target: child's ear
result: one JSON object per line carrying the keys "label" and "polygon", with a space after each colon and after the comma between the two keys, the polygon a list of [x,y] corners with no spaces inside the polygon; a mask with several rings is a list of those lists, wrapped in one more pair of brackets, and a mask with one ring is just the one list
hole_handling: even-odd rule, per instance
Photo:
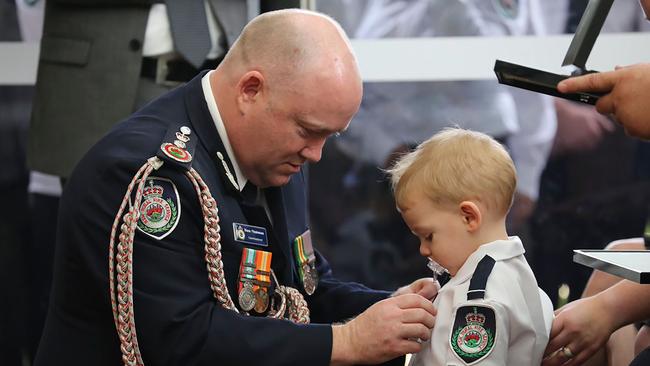
{"label": "child's ear", "polygon": [[459,204],[459,208],[464,222],[469,232],[473,232],[480,228],[482,221],[482,217],[481,212],[478,206],[474,202],[468,201],[464,201]]}

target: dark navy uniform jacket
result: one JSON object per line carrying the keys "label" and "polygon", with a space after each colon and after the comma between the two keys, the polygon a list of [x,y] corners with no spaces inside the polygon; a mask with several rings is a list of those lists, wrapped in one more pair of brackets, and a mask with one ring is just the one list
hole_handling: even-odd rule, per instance
{"label": "dark navy uniform jacket", "polygon": [[[187,125],[192,131],[191,138],[198,140],[194,150],[192,164],[208,185],[217,203],[220,217],[222,254],[227,285],[233,299],[237,304],[237,279],[242,251],[245,246],[273,251],[272,266],[281,284],[300,289],[308,302],[311,313],[311,325],[297,325],[288,321],[241,315],[223,308],[213,297],[204,260],[203,220],[196,192],[183,171],[167,163],[151,175],[172,180],[180,198],[180,219],[176,227],[168,236],[158,240],[137,230],[135,234],[133,268],[135,321],[140,349],[145,365],[326,365],[330,361],[332,341],[331,323],[355,316],[377,301],[387,297],[387,293],[371,290],[359,284],[341,282],[335,279],[326,260],[316,252],[320,284],[312,297],[305,294],[298,279],[291,242],[309,228],[306,204],[306,180],[303,172],[293,176],[287,185],[264,190],[274,222],[248,222],[242,210],[242,198],[229,182],[216,152],[221,152],[233,171],[205,101],[201,85],[204,72],[185,85],[157,99],[118,125],[89,151],[78,165],[67,183],[60,203],[53,287],[48,316],[35,365],[120,365],[121,356],[111,308],[108,275],[108,247],[112,223],[131,179],[148,158],[156,155],[167,132]],[[269,248],[260,248],[235,241],[232,232],[233,222],[267,227]]]}

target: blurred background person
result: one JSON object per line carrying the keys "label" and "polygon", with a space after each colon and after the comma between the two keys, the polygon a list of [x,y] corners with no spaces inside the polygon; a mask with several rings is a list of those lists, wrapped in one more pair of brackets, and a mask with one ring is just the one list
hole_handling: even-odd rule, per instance
{"label": "blurred background person", "polygon": [[[541,180],[540,199],[530,221],[531,237],[535,242],[537,251],[532,265],[542,288],[546,290],[555,302],[558,298],[557,289],[566,282],[571,290],[568,300],[580,298],[584,289],[591,272],[587,267],[576,265],[572,259],[572,249],[602,248],[615,240],[642,236],[650,201],[650,152],[648,143],[637,139],[630,139],[619,125],[599,113],[592,107],[556,98],[557,129],[550,158]],[[649,31],[650,25],[636,0],[614,1],[600,33]],[[554,0],[540,2],[546,14],[554,14],[546,24],[549,34],[574,33],[587,4],[587,0]]]}
{"label": "blurred background person", "polygon": [[[576,265],[571,260],[570,250],[576,248],[603,248],[611,250],[646,250],[644,243],[644,222],[650,217],[648,189],[650,146],[646,141],[631,139],[625,134],[623,128],[591,107],[556,98],[558,114],[558,128],[550,162],[543,179],[543,205],[535,217],[543,221],[537,232],[555,240],[556,246],[545,246],[546,258],[569,270],[565,280],[572,285],[573,298],[579,297],[588,298],[596,295],[621,281],[619,277],[595,270],[585,282],[590,270]],[[638,323],[625,326],[607,335],[609,341],[587,360],[586,365],[628,365],[637,353],[650,345],[648,326]],[[650,25],[636,0],[614,2],[603,26],[602,33],[631,32],[648,32]],[[555,33],[574,32],[587,4],[585,0],[558,0],[551,2],[543,2],[548,11],[567,21],[563,26],[560,22],[553,28]],[[550,271],[543,277],[557,287],[561,279]],[[561,229],[550,232],[544,228],[551,225]],[[622,237],[636,237],[631,239],[614,240]]]}
{"label": "blurred background person", "polygon": [[[337,271],[343,271],[352,278],[372,283],[377,286],[388,286],[392,280],[419,275],[425,270],[415,257],[403,250],[413,239],[395,211],[386,180],[380,168],[388,167],[396,155],[407,151],[413,146],[444,127],[457,125],[486,133],[509,146],[520,176],[516,199],[508,225],[517,233],[532,212],[538,192],[538,183],[555,131],[555,112],[549,97],[525,91],[515,91],[488,80],[478,81],[365,83],[364,98],[355,123],[335,141],[327,145],[323,161],[311,169],[312,194],[311,199],[313,220],[320,228],[319,232],[337,258]],[[536,1],[504,2],[412,0],[408,1],[341,1],[318,2],[319,9],[341,20],[355,38],[386,38],[460,36],[501,36],[544,33]],[[351,249],[372,255],[349,255]]]}

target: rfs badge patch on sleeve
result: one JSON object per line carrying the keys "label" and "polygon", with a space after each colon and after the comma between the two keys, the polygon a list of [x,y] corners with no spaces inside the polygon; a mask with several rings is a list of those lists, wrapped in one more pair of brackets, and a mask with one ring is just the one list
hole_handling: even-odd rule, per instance
{"label": "rfs badge patch on sleeve", "polygon": [[456,311],[454,324],[451,330],[450,343],[451,348],[456,355],[467,365],[471,365],[478,362],[487,356],[493,348],[497,336],[496,327],[495,313],[493,308],[486,306],[478,305],[460,306]]}
{"label": "rfs badge patch on sleeve", "polygon": [[178,192],[175,186],[171,180],[165,178],[153,177],[148,177],[144,187],[142,203],[139,208],[140,217],[137,226],[140,231],[158,240],[162,239],[168,235],[174,230],[178,223],[181,215],[181,209]]}

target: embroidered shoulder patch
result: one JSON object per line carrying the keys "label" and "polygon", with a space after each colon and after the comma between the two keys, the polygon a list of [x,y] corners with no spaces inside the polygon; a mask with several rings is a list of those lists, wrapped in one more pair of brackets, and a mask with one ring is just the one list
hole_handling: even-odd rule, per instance
{"label": "embroidered shoulder patch", "polygon": [[181,210],[178,192],[175,186],[171,180],[165,178],[153,177],[148,177],[145,185],[142,202],[139,208],[140,216],[137,226],[140,231],[158,240],[162,239],[171,233],[175,228],[180,220]]}
{"label": "embroidered shoulder patch", "polygon": [[472,365],[487,357],[493,348],[497,334],[495,312],[493,308],[481,305],[469,305],[457,308],[455,315],[454,325],[451,330],[450,341],[450,345],[454,353],[467,365]]}

